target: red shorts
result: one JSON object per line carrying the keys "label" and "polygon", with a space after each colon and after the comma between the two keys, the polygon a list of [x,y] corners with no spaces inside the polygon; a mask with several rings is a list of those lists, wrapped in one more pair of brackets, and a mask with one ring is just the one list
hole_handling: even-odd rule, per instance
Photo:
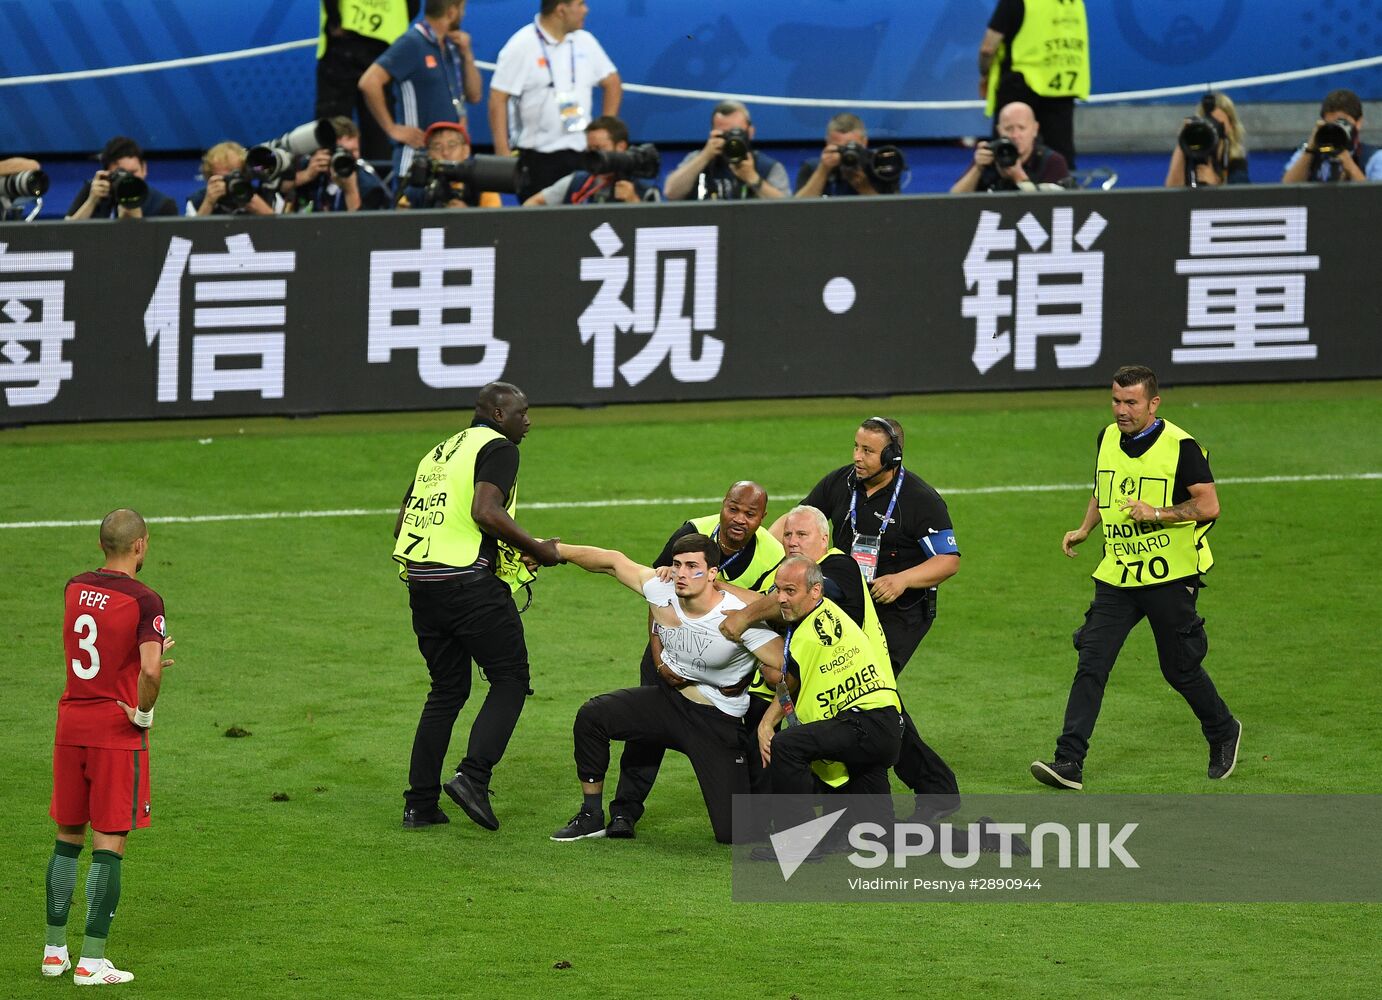
{"label": "red shorts", "polygon": [[147,749],[125,750],[56,745],[54,749],[53,768],[54,779],[50,815],[57,824],[75,826],[89,822],[94,830],[105,833],[116,833],[149,826],[151,807],[149,772],[149,755]]}

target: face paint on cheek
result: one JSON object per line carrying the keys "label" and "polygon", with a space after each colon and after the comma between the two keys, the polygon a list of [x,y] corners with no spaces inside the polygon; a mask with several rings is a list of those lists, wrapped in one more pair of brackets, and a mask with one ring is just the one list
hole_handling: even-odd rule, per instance
{"label": "face paint on cheek", "polygon": [[692,579],[703,578],[706,574],[703,572],[697,572],[692,575]]}

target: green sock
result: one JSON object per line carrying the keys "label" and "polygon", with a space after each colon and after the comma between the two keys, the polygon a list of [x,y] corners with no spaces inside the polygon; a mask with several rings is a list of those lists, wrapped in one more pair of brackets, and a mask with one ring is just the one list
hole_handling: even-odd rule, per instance
{"label": "green sock", "polygon": [[110,927],[118,904],[121,888],[121,868],[122,856],[114,852],[105,850],[94,850],[86,881],[88,910],[84,941],[81,954],[83,958],[103,958]]}
{"label": "green sock", "polygon": [[54,948],[66,945],[66,929],[77,873],[77,860],[82,850],[82,846],[58,840],[48,863],[46,881],[46,944]]}

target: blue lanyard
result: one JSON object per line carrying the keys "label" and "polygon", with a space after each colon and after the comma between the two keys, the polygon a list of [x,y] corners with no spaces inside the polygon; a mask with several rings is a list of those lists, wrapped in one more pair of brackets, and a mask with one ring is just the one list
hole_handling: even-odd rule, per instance
{"label": "blue lanyard", "polygon": [[[897,503],[906,469],[899,465],[895,477],[895,485],[880,528],[880,545],[882,536],[886,531]],[[849,515],[852,534],[857,538],[856,511],[859,485],[857,479],[851,493]]]}
{"label": "blue lanyard", "polygon": [[[439,38],[427,22],[423,20],[416,23],[419,29],[427,39],[438,46],[441,56],[444,80],[453,104],[457,109],[459,120],[460,98],[463,94],[461,58],[459,51],[455,53],[455,59],[448,59],[449,38]],[[455,88],[453,88],[451,71],[454,67]]]}
{"label": "blue lanyard", "polygon": [[[735,562],[747,550],[748,544],[746,543],[745,547],[734,553],[726,560],[723,561],[720,566],[720,573],[727,581],[728,577],[728,570]],[[718,539],[720,528],[717,526],[712,533],[711,538],[718,546]]]}
{"label": "blue lanyard", "polygon": [[1150,425],[1131,437],[1131,441],[1136,442],[1150,435],[1160,428],[1162,422],[1161,418],[1156,418]]}
{"label": "blue lanyard", "polygon": [[[543,53],[543,60],[549,73],[551,89],[556,90],[555,77],[550,54],[542,31],[535,23],[534,27]],[[571,91],[576,90],[575,44],[574,38],[568,35],[571,45],[571,56],[570,60],[571,74]]]}

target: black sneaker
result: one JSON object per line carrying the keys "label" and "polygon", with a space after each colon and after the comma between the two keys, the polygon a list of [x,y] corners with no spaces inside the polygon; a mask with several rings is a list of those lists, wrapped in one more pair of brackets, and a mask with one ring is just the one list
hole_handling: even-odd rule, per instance
{"label": "black sneaker", "polygon": [[607,837],[611,839],[635,839],[636,835],[633,821],[627,815],[616,814],[611,816],[605,832]]}
{"label": "black sneaker", "polygon": [[1082,765],[1072,761],[1058,760],[1048,764],[1040,761],[1032,762],[1030,769],[1031,773],[1036,780],[1053,788],[1078,790],[1082,789]]}
{"label": "black sneaker", "polygon": [[[602,838],[606,836],[606,828],[603,812],[592,813],[583,808],[564,826],[551,835],[550,840],[562,842],[584,839]],[[628,835],[632,836],[632,826]]]}
{"label": "black sneaker", "polygon": [[[991,817],[981,816],[977,821],[980,828],[980,847],[981,853],[990,854],[1001,854],[1002,841],[998,834],[990,831],[989,826],[995,822]],[[1031,850],[1023,839],[1014,833],[1008,836],[1010,857],[1023,857],[1030,856]]]}
{"label": "black sneaker", "polygon": [[457,803],[471,820],[483,828],[490,830],[497,830],[500,824],[489,803],[489,789],[478,786],[471,778],[459,771],[454,778],[442,786],[444,791]]}
{"label": "black sneaker", "polygon": [[438,807],[434,805],[430,807],[412,807],[406,808],[403,815],[402,826],[406,830],[416,830],[449,823],[449,817]]}
{"label": "black sneaker", "polygon": [[915,796],[915,809],[908,822],[932,825],[957,812],[961,806],[960,796],[956,793],[948,794],[919,794]]}
{"label": "black sneaker", "polygon": [[1242,732],[1242,726],[1240,721],[1235,719],[1236,732],[1232,737],[1224,741],[1210,745],[1208,768],[1208,778],[1213,779],[1222,779],[1228,777],[1235,769]]}

